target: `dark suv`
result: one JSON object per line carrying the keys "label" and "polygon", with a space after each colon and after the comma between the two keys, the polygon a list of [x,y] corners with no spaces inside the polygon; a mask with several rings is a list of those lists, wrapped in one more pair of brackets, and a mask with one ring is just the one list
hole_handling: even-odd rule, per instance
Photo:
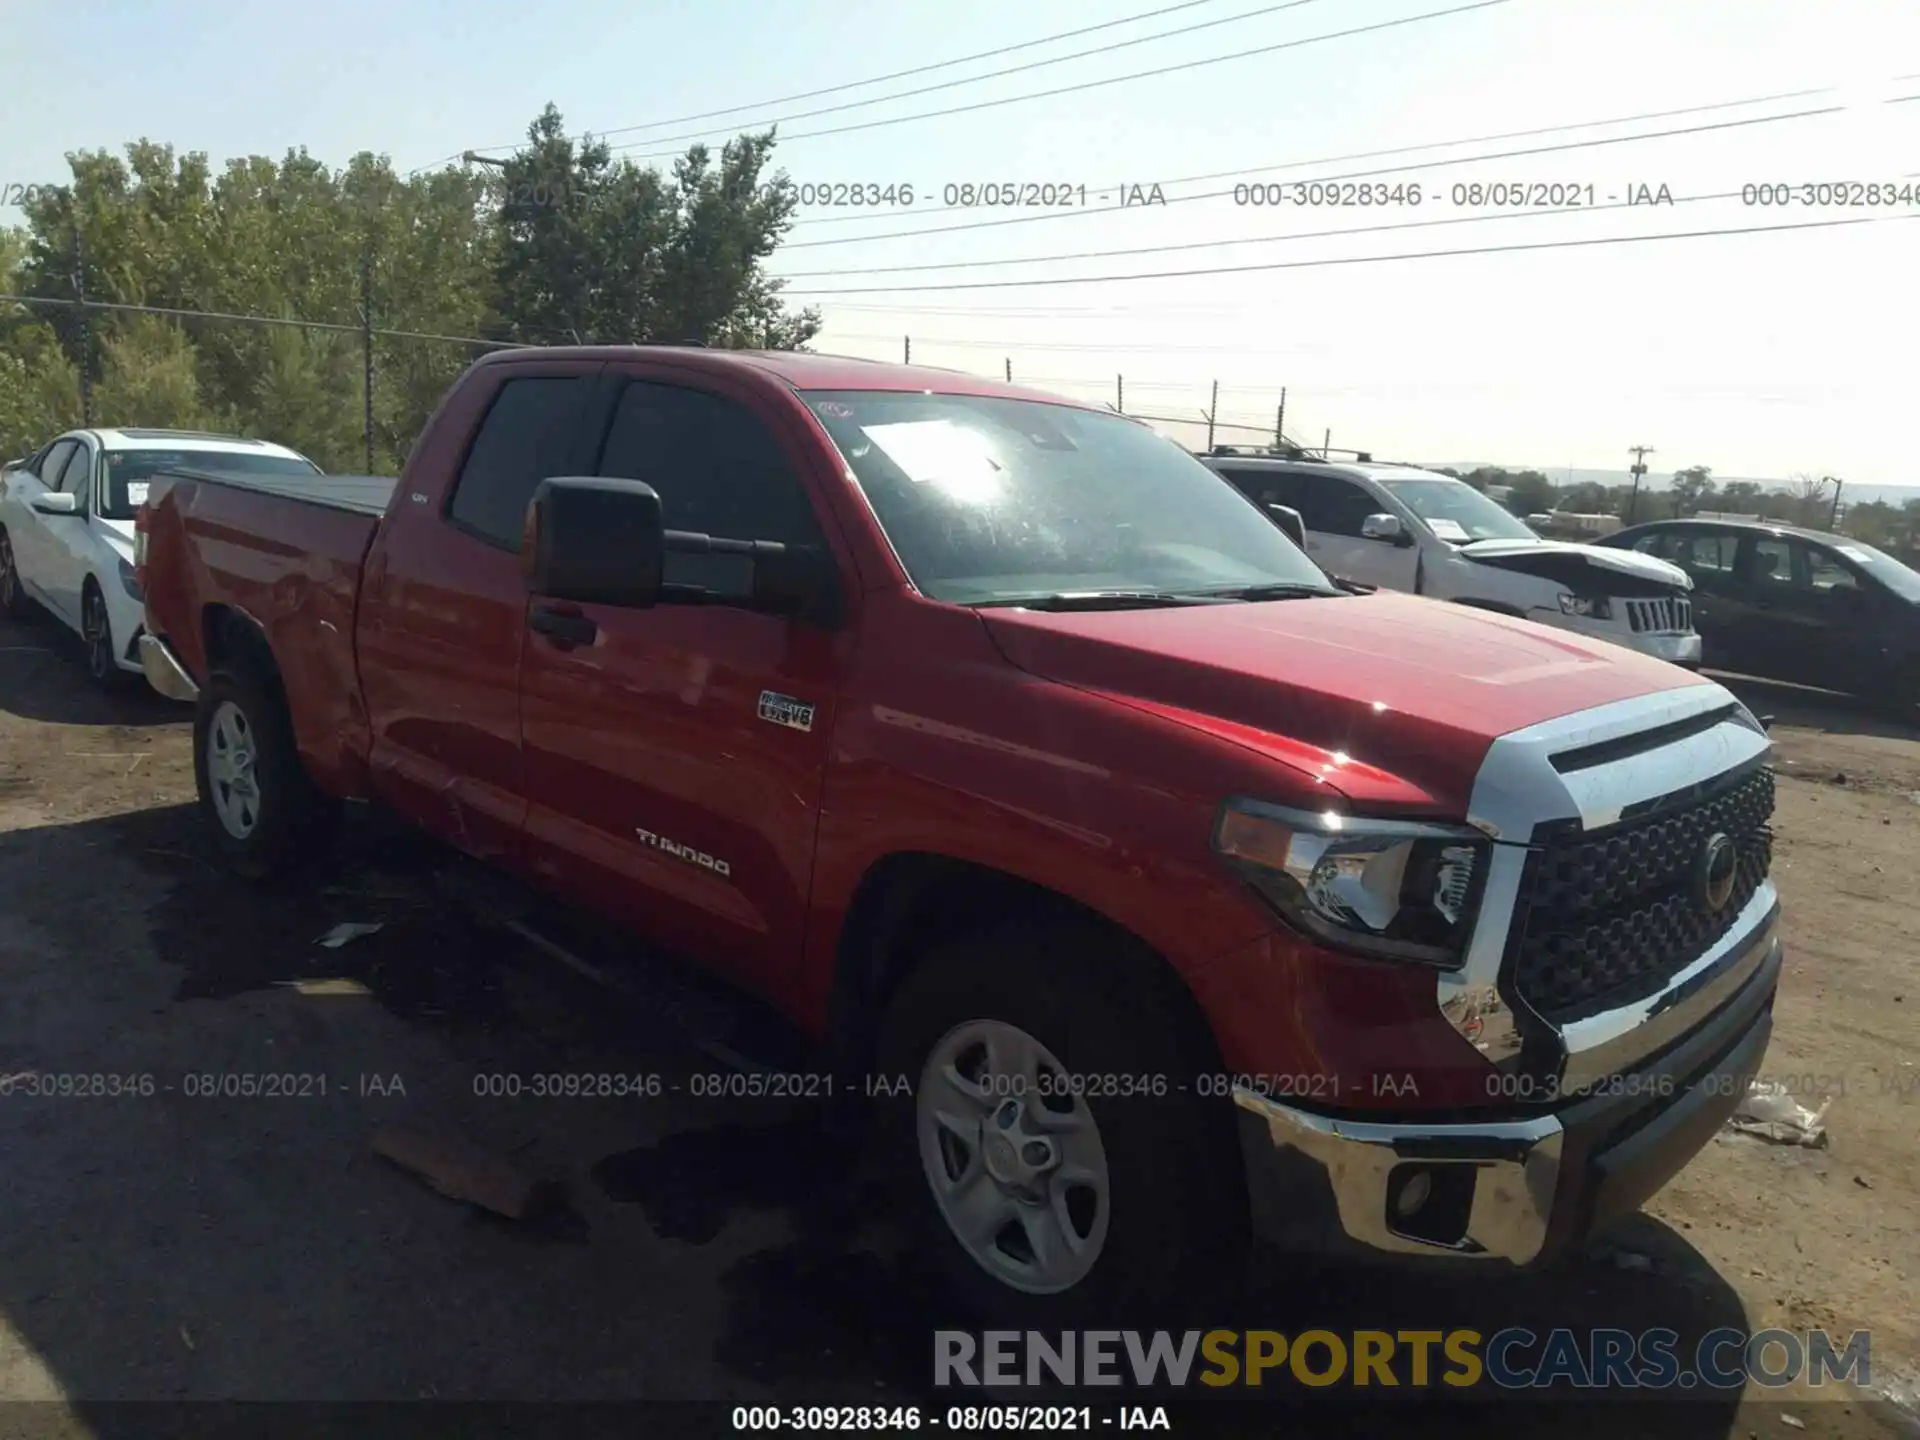
{"label": "dark suv", "polygon": [[1765,522],[1693,519],[1649,523],[1619,531],[1598,543],[1648,554],[1679,564],[1694,579],[1694,622],[1703,639],[1703,664],[1712,668],[1851,693],[1884,701],[1906,718],[1920,705],[1920,573],[1883,552],[1848,537]]}

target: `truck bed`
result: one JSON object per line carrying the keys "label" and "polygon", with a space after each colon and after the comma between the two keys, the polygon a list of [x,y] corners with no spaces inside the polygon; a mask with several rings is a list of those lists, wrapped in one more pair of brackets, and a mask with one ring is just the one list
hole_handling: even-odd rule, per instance
{"label": "truck bed", "polygon": [[162,481],[186,478],[199,482],[249,490],[334,509],[378,517],[384,514],[398,481],[390,477],[327,474],[304,476],[201,470],[189,467],[178,467],[158,473],[153,479]]}

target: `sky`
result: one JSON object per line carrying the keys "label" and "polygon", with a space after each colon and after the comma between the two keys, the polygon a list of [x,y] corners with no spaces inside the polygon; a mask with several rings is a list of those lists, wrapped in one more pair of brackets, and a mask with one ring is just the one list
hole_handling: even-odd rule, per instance
{"label": "sky", "polygon": [[[776,161],[796,183],[914,188],[914,204],[806,207],[771,268],[826,318],[816,349],[917,362],[987,373],[1186,421],[1217,405],[1221,441],[1270,433],[1284,388],[1288,434],[1397,457],[1621,470],[1638,444],[1656,473],[1694,464],[1741,476],[1837,475],[1859,485],[1920,483],[1909,444],[1920,300],[1920,98],[1920,31],[1913,0],[1195,0],[1052,0],[1052,4],[745,0],[279,4],[175,0],[8,0],[0,14],[0,186],[64,179],[64,154],[148,137],[222,158],[303,147],[333,165],[372,149],[410,171],[473,149],[507,154],[545,103],[644,162],[664,163],[688,143],[781,119]],[[1743,187],[1822,181],[1914,186],[1906,204],[1747,204]],[[1051,183],[1076,201],[1062,207],[949,207],[946,189]],[[1568,214],[1473,203],[1471,185],[1556,185],[1590,203]],[[1363,178],[1383,205],[1299,205],[1295,182]],[[33,63],[71,53],[133,57],[139,82],[120,66]],[[1279,205],[1236,204],[1235,185],[1258,186]],[[1411,258],[1432,252],[1517,246],[1502,253]]]}

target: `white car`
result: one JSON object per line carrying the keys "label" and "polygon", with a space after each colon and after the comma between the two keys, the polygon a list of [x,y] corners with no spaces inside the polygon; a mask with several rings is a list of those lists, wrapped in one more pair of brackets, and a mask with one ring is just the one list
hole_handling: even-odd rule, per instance
{"label": "white car", "polygon": [[1309,556],[1332,575],[1376,586],[1475,606],[1604,639],[1688,668],[1700,666],[1702,644],[1691,615],[1692,578],[1678,566],[1637,552],[1543,539],[1495,501],[1454,477],[1405,465],[1330,462],[1308,456],[1216,451],[1201,460],[1258,505],[1288,507],[1300,516]]}
{"label": "white car", "polygon": [[10,617],[24,616],[37,602],[86,640],[89,672],[101,684],[117,682],[124,673],[141,674],[137,644],[144,625],[144,605],[133,572],[134,516],[157,473],[176,468],[290,475],[323,473],[312,461],[285,446],[227,436],[154,429],[93,429],[72,430],[0,473],[0,611]]}

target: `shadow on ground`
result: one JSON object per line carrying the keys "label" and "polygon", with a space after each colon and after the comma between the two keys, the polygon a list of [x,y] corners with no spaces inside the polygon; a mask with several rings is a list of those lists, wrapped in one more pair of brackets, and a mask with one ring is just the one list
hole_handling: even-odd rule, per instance
{"label": "shadow on ground", "polygon": [[110,691],[97,685],[86,675],[84,650],[77,636],[43,613],[26,620],[0,620],[0,709],[26,719],[56,724],[129,727],[173,724],[192,719],[192,708],[163,699],[138,674],[124,674]]}
{"label": "shadow on ground", "polygon": [[[511,1122],[586,1181],[586,1222],[558,1243],[465,1212],[365,1157],[366,1100],[330,1108],[258,1102],[221,1108],[172,1097],[128,1102],[82,1101],[1,1112],[0,1317],[79,1402],[77,1414],[99,1438],[224,1430],[210,1406],[183,1428],[111,1401],[204,1402],[241,1393],[302,1399],[492,1399],[552,1402],[707,1393],[711,1399],[949,1406],[1010,1397],[931,1388],[932,1332],[964,1327],[874,1179],[818,1104],[557,1106]],[[247,1045],[275,1045],[276,1064],[436,1074],[447,1091],[467,1089],[475,1072],[652,1069],[683,1074],[702,1064],[687,1016],[658,1004],[677,981],[609,989],[540,961],[501,926],[498,891],[471,885],[438,846],[376,825],[351,824],[337,852],[297,886],[255,890],[212,867],[190,806],[0,835],[0,951],[12,946],[0,1015],[0,1069],[149,1070],[174,1060],[230,1068]],[[1263,1255],[1211,1324],[1222,1328],[1300,1330],[1674,1329],[1682,1357],[1706,1331],[1746,1324],[1738,1297],[1677,1232],[1638,1217],[1614,1238],[1641,1259],[1625,1270],[1603,1251],[1542,1275],[1341,1268]],[[1562,1389],[1546,1421],[1503,1398],[1308,1391],[1288,1383],[1249,1414],[1242,1396],[1083,1393],[1074,1403],[1168,1403],[1181,1433],[1487,1433],[1555,1432],[1570,1437],[1726,1435],[1736,1413],[1733,1396],[1671,1404],[1593,1403]],[[396,1025],[265,1008],[287,981],[357,978]],[[589,1432],[552,1410],[522,1413],[521,1433]],[[383,928],[332,952],[313,942],[342,920]],[[276,1434],[302,1433],[291,1410],[259,1421]],[[113,904],[114,883],[147,906]]]}
{"label": "shadow on ground", "polygon": [[1870,736],[1889,739],[1920,740],[1920,712],[1909,722],[1894,718],[1865,699],[1796,685],[1728,673],[1708,672],[1709,677],[1726,686],[1757,715],[1767,716],[1777,723],[1833,734]]}

